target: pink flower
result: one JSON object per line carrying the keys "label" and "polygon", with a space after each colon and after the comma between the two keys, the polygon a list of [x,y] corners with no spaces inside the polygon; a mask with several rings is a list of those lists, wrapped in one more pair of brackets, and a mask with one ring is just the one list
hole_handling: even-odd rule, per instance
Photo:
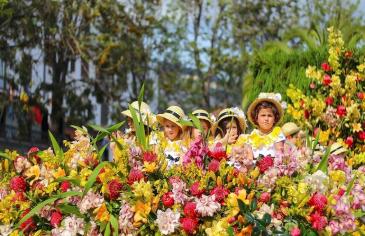
{"label": "pink flower", "polygon": [[321,64],[322,69],[326,72],[333,70],[332,69],[328,63],[326,62],[325,62]]}
{"label": "pink flower", "polygon": [[339,105],[337,108],[336,114],[340,117],[342,117],[346,115],[346,107],[342,105]]}
{"label": "pink flower", "polygon": [[17,176],[13,177],[10,181],[10,188],[16,192],[25,192],[27,187],[27,184],[23,177],[19,176]]}
{"label": "pink flower", "polygon": [[294,227],[294,229],[293,227],[290,233],[291,236],[300,236],[301,234],[301,232],[299,228],[298,227]]}
{"label": "pink flower", "polygon": [[226,159],[227,157],[227,155],[225,149],[221,143],[217,143],[214,148],[213,150],[209,150],[208,152],[208,156],[219,161],[223,159]]}
{"label": "pink flower", "polygon": [[128,178],[128,184],[131,185],[135,182],[139,182],[140,180],[144,178],[144,176],[141,170],[137,169],[138,168],[133,168],[130,172]]}
{"label": "pink flower", "polygon": [[213,189],[212,189],[210,193],[211,195],[215,195],[215,200],[221,203],[221,204],[223,203],[225,198],[229,193],[228,189],[227,189],[222,186],[218,186]]}
{"label": "pink flower", "polygon": [[206,216],[210,216],[210,217],[214,215],[214,213],[221,209],[221,205],[217,202],[215,200],[215,195],[208,196],[204,195],[202,195],[202,197],[196,200],[196,210],[200,215],[204,217]]}
{"label": "pink flower", "polygon": [[150,151],[148,152],[144,152],[143,155],[143,159],[145,162],[149,162],[150,163],[156,161],[157,157],[157,156],[154,152]]}
{"label": "pink flower", "polygon": [[325,74],[323,79],[322,84],[326,86],[330,85],[332,83],[331,76],[327,74]]}
{"label": "pink flower", "polygon": [[345,144],[350,148],[351,148],[353,144],[353,140],[354,141],[352,136],[348,136],[345,141]]}
{"label": "pink flower", "polygon": [[271,156],[267,156],[258,161],[257,165],[260,171],[260,173],[263,173],[271,167],[272,167],[274,163],[273,158],[269,157]]}
{"label": "pink flower", "polygon": [[316,84],[312,82],[312,84],[311,82],[309,86],[310,88],[311,89],[315,89],[316,88]]}
{"label": "pink flower", "polygon": [[185,218],[181,218],[180,222],[183,229],[187,234],[195,234],[196,231],[198,226],[198,220],[195,218],[191,218],[187,217]]}
{"label": "pink flower", "polygon": [[194,202],[187,202],[184,207],[184,214],[186,217],[195,218],[197,217],[196,208],[196,203]]}
{"label": "pink flower", "polygon": [[159,230],[163,235],[167,235],[173,233],[179,225],[180,214],[179,212],[175,212],[170,209],[170,208],[165,211],[166,212],[159,210],[157,212],[157,217],[156,222],[158,226]]}
{"label": "pink flower", "polygon": [[269,192],[264,192],[260,195],[259,202],[268,203],[266,202],[270,201],[270,199],[271,197]]}
{"label": "pink flower", "polygon": [[327,197],[322,194],[317,192],[317,193],[314,194],[308,202],[309,205],[315,207],[313,208],[319,211],[322,211],[325,207],[327,204]]}
{"label": "pink flower", "polygon": [[310,222],[312,226],[313,229],[320,231],[324,229],[326,227],[327,223],[327,218],[319,213],[317,210],[316,212],[310,215]]}
{"label": "pink flower", "polygon": [[208,170],[214,172],[214,173],[218,171],[220,166],[220,162],[217,160],[213,159],[209,164],[208,166]]}
{"label": "pink flower", "polygon": [[66,192],[67,190],[71,188],[71,186],[70,182],[66,181],[63,181],[60,186],[60,188],[62,192]]}
{"label": "pink flower", "polygon": [[183,164],[186,165],[193,162],[199,167],[202,168],[203,166],[203,160],[204,156],[208,153],[208,149],[206,145],[204,143],[202,138],[199,138],[192,143],[189,149],[185,154],[183,158]]}
{"label": "pink flower", "polygon": [[59,226],[62,220],[62,215],[60,211],[53,211],[51,215],[51,217],[50,222],[51,226],[55,227]]}
{"label": "pink flower", "polygon": [[170,207],[174,205],[174,201],[173,194],[172,192],[169,192],[165,193],[162,197],[162,199],[161,199],[164,206],[166,207]]}
{"label": "pink flower", "polygon": [[334,98],[332,97],[328,97],[325,99],[325,103],[329,106],[333,104],[334,100]]}
{"label": "pink flower", "polygon": [[193,196],[198,196],[198,197],[202,195],[205,192],[204,189],[200,189],[200,184],[198,180],[197,182],[196,182],[190,187],[190,191]]}

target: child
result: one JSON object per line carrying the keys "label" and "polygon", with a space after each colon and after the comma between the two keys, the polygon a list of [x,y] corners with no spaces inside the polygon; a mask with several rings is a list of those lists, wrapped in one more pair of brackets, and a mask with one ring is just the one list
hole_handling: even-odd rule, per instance
{"label": "child", "polygon": [[[191,141],[197,140],[199,138],[203,136],[203,138],[205,138],[206,137],[209,141],[209,137],[211,137],[212,135],[211,128],[213,123],[208,112],[206,110],[200,109],[198,109],[192,112],[192,113],[195,117],[199,119],[200,123],[203,133],[203,135],[202,136],[201,130],[200,130],[195,127],[191,127],[189,131],[190,137],[189,137]],[[209,136],[208,138],[207,135]]]}
{"label": "child", "polygon": [[284,124],[281,129],[282,129],[283,134],[284,134],[286,139],[285,144],[289,145],[289,146],[293,147],[295,146],[300,147],[303,145],[301,141],[303,140],[303,135],[300,129],[295,123],[291,122],[288,122]]}
{"label": "child", "polygon": [[165,155],[168,160],[168,168],[176,164],[181,164],[181,159],[182,155],[186,152],[186,148],[183,144],[182,139],[184,132],[185,127],[178,122],[185,118],[184,111],[178,106],[169,106],[165,112],[156,116],[157,120],[162,127],[163,128],[164,140],[160,140],[160,147],[163,151]]}
{"label": "child", "polygon": [[258,159],[260,155],[266,156],[271,155],[269,156],[275,157],[276,152],[282,152],[284,147],[285,136],[282,132],[280,127],[276,126],[282,120],[283,116],[283,109],[281,103],[281,94],[265,93],[260,93],[258,98],[254,100],[248,109],[247,115],[249,120],[256,128],[251,133],[248,137],[248,141],[251,146],[253,153],[254,159]]}

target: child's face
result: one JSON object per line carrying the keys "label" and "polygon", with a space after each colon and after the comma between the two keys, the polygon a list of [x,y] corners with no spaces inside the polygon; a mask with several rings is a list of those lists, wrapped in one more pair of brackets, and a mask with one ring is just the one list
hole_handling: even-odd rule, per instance
{"label": "child's face", "polygon": [[[204,136],[208,134],[209,130],[209,123],[207,121],[200,119],[200,121],[201,127],[204,133]],[[196,128],[192,128],[192,139],[194,140],[198,138],[202,135],[200,130]]]}
{"label": "child's face", "polygon": [[265,133],[271,131],[274,125],[275,121],[275,117],[273,112],[271,108],[261,108],[258,114],[257,121],[260,131],[264,132]]}
{"label": "child's face", "polygon": [[128,116],[127,123],[128,125],[131,130],[134,131],[134,124],[132,118],[129,118]]}
{"label": "child's face", "polygon": [[230,134],[228,135],[238,135],[238,128],[237,124],[235,120],[231,120],[233,121],[227,123],[226,128],[226,132]]}
{"label": "child's face", "polygon": [[172,141],[178,138],[179,133],[180,129],[180,127],[173,122],[166,119],[165,119],[163,124],[163,128],[165,137]]}

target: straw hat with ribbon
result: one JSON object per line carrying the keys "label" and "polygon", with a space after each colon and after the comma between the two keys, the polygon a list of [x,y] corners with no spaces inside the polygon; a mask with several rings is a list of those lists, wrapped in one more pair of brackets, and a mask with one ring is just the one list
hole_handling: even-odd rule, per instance
{"label": "straw hat with ribbon", "polygon": [[293,122],[289,122],[285,123],[282,127],[282,132],[283,132],[285,136],[290,136],[295,134],[300,131],[300,128]]}
{"label": "straw hat with ribbon", "polygon": [[332,144],[330,150],[330,154],[333,155],[331,154],[335,155],[339,155],[339,154],[347,152],[347,148],[343,144],[339,142],[336,142]]}
{"label": "straw hat with ribbon", "polygon": [[284,109],[286,105],[285,103],[281,101],[281,94],[279,93],[260,93],[258,97],[251,103],[247,111],[248,120],[254,125],[257,126],[255,122],[254,112],[256,107],[261,103],[264,102],[268,102],[273,104],[277,109],[279,113],[279,119],[277,123],[280,123],[283,117],[284,113]]}
{"label": "straw hat with ribbon", "polygon": [[201,120],[203,120],[207,121],[212,127],[213,123],[209,114],[206,110],[200,109],[196,109],[198,110],[194,110],[192,113],[195,117]]}
{"label": "straw hat with ribbon", "polygon": [[[155,120],[155,115],[152,113],[150,108],[148,104],[144,102],[142,102],[141,101],[140,106],[138,101],[135,101],[130,104],[130,107],[136,111],[136,113],[138,121],[140,120],[140,115],[142,118],[142,120],[143,124],[148,126],[153,127],[156,121]],[[132,119],[133,119],[131,111],[129,109],[121,112],[124,115]]]}
{"label": "straw hat with ribbon", "polygon": [[180,127],[182,129],[184,128],[182,124],[179,123],[179,121],[185,119],[185,114],[183,110],[178,106],[169,106],[162,114],[158,114],[156,117],[158,122],[162,125],[163,125],[163,122],[165,119],[170,121],[174,123]]}
{"label": "straw hat with ribbon", "polygon": [[216,121],[213,126],[212,129],[213,134],[215,134],[217,128],[218,128],[219,124],[223,119],[231,117],[233,118],[234,117],[238,120],[239,124],[240,129],[241,127],[242,132],[244,132],[247,126],[246,122],[246,118],[243,111],[237,107],[233,107],[235,108],[227,108],[222,110],[219,114]]}

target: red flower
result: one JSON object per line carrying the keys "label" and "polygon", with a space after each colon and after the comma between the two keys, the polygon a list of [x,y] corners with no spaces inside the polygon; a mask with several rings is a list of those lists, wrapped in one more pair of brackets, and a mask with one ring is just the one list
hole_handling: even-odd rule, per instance
{"label": "red flower", "polygon": [[363,100],[365,97],[365,93],[363,92],[359,92],[358,91],[357,96],[360,100]]}
{"label": "red flower", "polygon": [[219,161],[226,158],[227,156],[225,149],[221,143],[217,143],[214,148],[213,151],[209,150],[208,152],[208,156]]}
{"label": "red flower", "polygon": [[327,74],[325,74],[323,79],[322,84],[326,86],[330,85],[332,81],[331,78],[331,76]]}
{"label": "red flower", "polygon": [[328,97],[325,99],[325,103],[329,106],[333,104],[334,100],[332,97]]}
{"label": "red flower", "polygon": [[63,192],[67,192],[67,190],[71,188],[71,186],[70,182],[66,181],[63,181],[60,186],[61,191]]}
{"label": "red flower", "polygon": [[28,154],[28,158],[34,157],[38,164],[39,163],[40,163],[41,160],[39,156],[37,155],[39,151],[40,151],[38,147],[31,147],[28,151],[27,156]]}
{"label": "red flower", "polygon": [[[20,225],[20,229],[24,232],[29,232],[35,229],[36,228],[36,224],[32,217],[29,218]],[[22,218],[28,213],[30,212],[30,209],[26,209],[21,215]]]}
{"label": "red flower", "polygon": [[195,218],[197,217],[196,210],[196,203],[194,202],[187,202],[184,207],[184,214],[186,217]]}
{"label": "red flower", "polygon": [[223,203],[225,198],[229,193],[228,189],[227,189],[222,186],[218,186],[213,189],[212,189],[210,193],[211,195],[215,195],[215,201],[222,203]]}
{"label": "red flower", "polygon": [[198,226],[198,220],[195,218],[190,218],[186,217],[188,218],[181,218],[180,222],[183,229],[187,234],[195,234],[196,231]]}
{"label": "red flower", "polygon": [[205,192],[204,189],[200,189],[200,184],[198,180],[197,182],[196,182],[190,187],[190,191],[193,196],[198,196],[198,197],[202,195]]}
{"label": "red flower", "polygon": [[338,194],[338,196],[341,196],[339,197],[343,196],[346,191],[342,188],[340,188]]}
{"label": "red flower", "polygon": [[130,171],[128,178],[128,181],[127,181],[129,185],[131,185],[135,182],[139,182],[140,180],[144,178],[143,172],[138,169],[134,168]]}
{"label": "red flower", "polygon": [[123,186],[122,183],[121,183],[116,179],[111,180],[108,184],[109,196],[109,198],[112,200],[116,200],[119,196]]}
{"label": "red flower", "polygon": [[312,228],[319,231],[323,230],[326,227],[327,223],[327,219],[326,217],[321,215],[320,213],[316,211],[316,212],[311,215],[310,216],[310,223],[312,224]]}
{"label": "red flower", "polygon": [[327,200],[326,196],[322,195],[322,194],[317,192],[317,193],[314,194],[308,202],[309,205],[315,207],[313,208],[319,211],[322,211],[325,207],[327,204]]}
{"label": "red flower", "polygon": [[62,220],[62,215],[60,211],[53,211],[51,215],[51,217],[50,222],[51,226],[55,227],[59,225],[60,225],[60,224]]}
{"label": "red flower", "polygon": [[27,187],[27,183],[26,182],[23,178],[23,177],[20,176],[17,176],[13,177],[10,181],[10,188],[16,192],[25,192]]}
{"label": "red flower", "polygon": [[351,58],[353,54],[353,52],[349,50],[345,52],[344,55],[346,58]]}
{"label": "red flower", "polygon": [[144,152],[143,155],[143,159],[145,162],[149,162],[150,163],[156,161],[157,157],[157,156],[154,152],[150,151],[146,152]]}
{"label": "red flower", "polygon": [[257,165],[260,171],[260,173],[263,173],[271,167],[272,167],[274,163],[273,158],[269,157],[271,156],[267,156],[265,157],[260,160],[259,160]]}
{"label": "red flower", "polygon": [[364,141],[365,139],[365,131],[360,131],[358,134],[358,138],[362,141]]}
{"label": "red flower", "polygon": [[337,108],[336,114],[340,117],[342,117],[346,115],[346,107],[342,105],[339,105]]}
{"label": "red flower", "polygon": [[174,205],[174,201],[173,194],[172,192],[169,192],[165,193],[162,197],[162,202],[164,206],[169,207],[173,206]]}
{"label": "red flower", "polygon": [[208,170],[213,172],[217,172],[218,171],[220,166],[220,162],[214,159],[209,163],[208,168]]}
{"label": "red flower", "polygon": [[264,192],[260,195],[259,202],[268,203],[266,202],[270,201],[271,196],[269,192]]}
{"label": "red flower", "polygon": [[305,119],[309,119],[310,115],[310,112],[308,110],[304,110],[304,115]]}
{"label": "red flower", "polygon": [[315,89],[316,88],[316,84],[312,82],[312,84],[311,82],[309,86],[310,88],[311,89]]}
{"label": "red flower", "polygon": [[103,167],[99,172],[96,179],[97,182],[100,183],[102,182],[100,178],[100,175],[105,172],[105,170]]}
{"label": "red flower", "polygon": [[321,64],[322,69],[326,72],[333,70],[332,69],[328,63],[325,62]]}
{"label": "red flower", "polygon": [[346,138],[345,143],[349,148],[351,148],[353,144],[353,140],[354,141],[352,136],[350,136]]}
{"label": "red flower", "polygon": [[299,228],[298,227],[294,227],[294,229],[293,227],[290,233],[291,236],[300,236],[301,234],[301,232]]}

